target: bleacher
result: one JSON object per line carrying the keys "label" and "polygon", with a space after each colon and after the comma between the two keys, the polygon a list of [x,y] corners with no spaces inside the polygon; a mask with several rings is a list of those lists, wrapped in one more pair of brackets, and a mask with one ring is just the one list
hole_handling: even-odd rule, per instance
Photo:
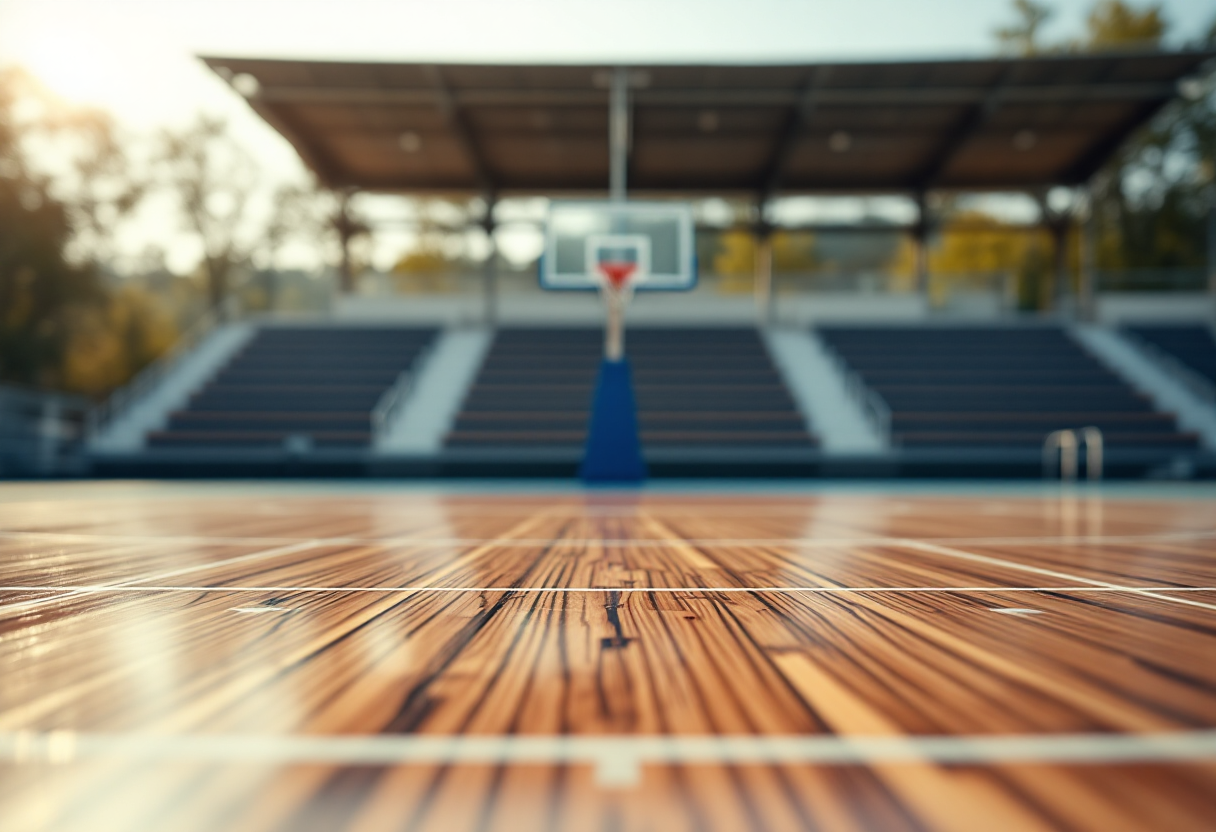
{"label": "bleacher", "polygon": [[[630,329],[625,339],[631,364],[643,449],[680,448],[811,448],[814,443],[760,336],[754,329]],[[581,448],[585,439],[589,408],[603,348],[602,330],[588,329],[500,329],[448,437],[448,448]]]}
{"label": "bleacher", "polygon": [[1201,377],[1211,384],[1216,386],[1216,338],[1211,327],[1202,324],[1182,325],[1159,325],[1137,324],[1124,327],[1132,335],[1171,357],[1187,369]]}
{"label": "bleacher", "polygon": [[1119,378],[1058,327],[1001,327],[975,328],[913,327],[820,327],[819,333],[837,356],[889,409],[889,429],[893,445],[908,448],[948,447],[995,448],[1040,447],[1050,431],[1094,426],[1102,430],[1107,447],[1129,449],[1189,449],[1197,446],[1196,436],[1179,431],[1173,415],[1155,411],[1151,401]]}
{"label": "bleacher", "polygon": [[429,329],[350,327],[262,327],[251,340],[206,386],[193,395],[185,408],[171,414],[166,428],[148,434],[148,445],[155,448],[332,448],[368,447],[373,437],[373,410],[404,373],[409,371],[437,333]]}

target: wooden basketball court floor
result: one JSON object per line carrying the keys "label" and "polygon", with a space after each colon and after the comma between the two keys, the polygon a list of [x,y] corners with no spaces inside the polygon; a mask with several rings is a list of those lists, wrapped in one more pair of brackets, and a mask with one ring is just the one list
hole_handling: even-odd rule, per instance
{"label": "wooden basketball court floor", "polygon": [[1210,830],[1216,828],[1216,505],[1212,491],[1149,494],[957,489],[952,493],[872,490],[606,492],[290,486],[97,484],[0,486],[0,830],[295,832],[299,830]]}

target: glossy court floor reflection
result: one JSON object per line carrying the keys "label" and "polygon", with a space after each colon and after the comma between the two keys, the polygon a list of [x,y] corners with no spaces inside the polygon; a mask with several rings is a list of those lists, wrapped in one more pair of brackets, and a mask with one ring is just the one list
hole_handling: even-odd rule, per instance
{"label": "glossy court floor reflection", "polygon": [[1158,497],[961,490],[958,494],[841,492],[579,494],[431,493],[416,489],[96,486],[0,488],[0,829],[9,830],[744,830],[1211,829],[1216,809],[1216,508],[1209,491]]}

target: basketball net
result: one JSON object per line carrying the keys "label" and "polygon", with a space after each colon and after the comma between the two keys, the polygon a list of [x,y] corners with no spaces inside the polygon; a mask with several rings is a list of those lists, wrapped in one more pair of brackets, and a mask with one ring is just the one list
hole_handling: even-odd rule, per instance
{"label": "basketball net", "polygon": [[630,261],[619,261],[607,260],[597,263],[597,268],[601,281],[601,286],[604,290],[624,295],[632,293],[634,277],[638,274],[639,267],[638,263]]}
{"label": "basketball net", "polygon": [[605,234],[588,236],[585,251],[587,271],[598,282],[607,312],[605,336],[605,358],[610,361],[622,361],[624,356],[624,313],[636,285],[646,280],[649,272],[650,256],[650,241],[646,236],[638,234]]}
{"label": "basketball net", "polygon": [[600,279],[601,294],[605,301],[608,316],[605,333],[605,358],[610,361],[621,361],[624,356],[624,311],[633,294],[634,280],[638,273],[639,267],[638,262],[605,260],[596,264],[597,274]]}

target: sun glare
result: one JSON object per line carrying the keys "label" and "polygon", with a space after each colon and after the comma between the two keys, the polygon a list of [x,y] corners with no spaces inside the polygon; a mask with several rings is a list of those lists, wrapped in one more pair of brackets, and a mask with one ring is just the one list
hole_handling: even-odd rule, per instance
{"label": "sun glare", "polygon": [[104,48],[98,40],[79,33],[60,29],[43,33],[28,44],[19,60],[49,89],[71,103],[104,106],[113,105],[123,97],[125,86],[121,62],[121,51],[116,47]]}
{"label": "sun glare", "polygon": [[107,57],[97,45],[76,33],[58,31],[46,33],[32,43],[24,59],[30,71],[54,92],[76,103],[103,103],[111,80]]}

